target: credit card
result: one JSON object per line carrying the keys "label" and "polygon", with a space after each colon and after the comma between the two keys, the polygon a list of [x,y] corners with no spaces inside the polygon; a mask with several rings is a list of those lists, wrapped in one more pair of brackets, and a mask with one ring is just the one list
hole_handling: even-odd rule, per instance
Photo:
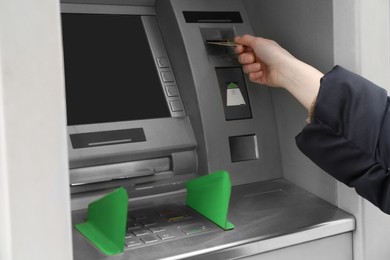
{"label": "credit card", "polygon": [[229,47],[233,47],[237,46],[237,44],[231,41],[225,40],[210,40],[205,42],[208,44],[222,46]]}

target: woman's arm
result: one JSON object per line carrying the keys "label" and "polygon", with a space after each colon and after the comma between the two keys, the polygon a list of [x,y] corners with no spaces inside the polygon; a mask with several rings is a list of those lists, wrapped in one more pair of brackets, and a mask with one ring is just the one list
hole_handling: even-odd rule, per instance
{"label": "woman's arm", "polygon": [[390,122],[389,99],[385,90],[363,78],[338,66],[324,76],[313,67],[298,60],[276,43],[266,39],[246,35],[236,38],[238,58],[243,67],[244,72],[248,74],[251,81],[273,87],[282,87],[289,91],[309,111],[314,100],[316,101],[311,123],[307,125],[296,138],[296,142],[300,150],[315,163],[329,174],[347,185],[356,189],[357,193],[371,202],[385,212],[390,214]]}

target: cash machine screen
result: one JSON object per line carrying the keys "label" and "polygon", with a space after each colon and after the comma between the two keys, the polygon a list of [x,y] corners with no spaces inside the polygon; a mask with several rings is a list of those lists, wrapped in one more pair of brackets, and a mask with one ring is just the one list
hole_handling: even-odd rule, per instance
{"label": "cash machine screen", "polygon": [[67,108],[67,115],[68,125],[76,125],[111,122],[159,118],[171,116],[164,94],[142,21],[141,16],[102,14],[78,14],[62,13],[62,20]]}

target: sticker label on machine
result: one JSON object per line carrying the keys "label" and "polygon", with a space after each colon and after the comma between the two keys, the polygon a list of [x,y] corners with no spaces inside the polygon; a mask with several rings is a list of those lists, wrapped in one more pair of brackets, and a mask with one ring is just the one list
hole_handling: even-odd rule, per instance
{"label": "sticker label on machine", "polygon": [[246,105],[245,101],[239,87],[233,82],[230,82],[227,87],[227,103],[226,101],[227,106],[235,106]]}
{"label": "sticker label on machine", "polygon": [[232,120],[248,119],[252,117],[250,102],[247,90],[247,88],[243,72],[241,67],[216,67],[215,70],[218,81],[218,86],[220,90],[223,108],[225,113],[225,118],[227,121]]}

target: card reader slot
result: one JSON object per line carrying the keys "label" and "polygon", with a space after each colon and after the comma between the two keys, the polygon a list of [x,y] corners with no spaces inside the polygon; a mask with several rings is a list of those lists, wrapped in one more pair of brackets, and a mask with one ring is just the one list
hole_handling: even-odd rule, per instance
{"label": "card reader slot", "polygon": [[164,158],[152,159],[148,160],[136,161],[114,164],[103,165],[90,167],[71,169],[70,172],[70,182],[72,186],[115,180],[119,179],[134,178],[153,176],[160,172],[169,171],[171,170],[171,160],[168,156]]}
{"label": "card reader slot", "polygon": [[234,42],[235,33],[233,27],[224,27],[222,28],[200,28],[203,40],[205,43],[205,47],[208,55],[218,55],[216,56],[225,55],[234,55],[234,48],[236,44]]}

